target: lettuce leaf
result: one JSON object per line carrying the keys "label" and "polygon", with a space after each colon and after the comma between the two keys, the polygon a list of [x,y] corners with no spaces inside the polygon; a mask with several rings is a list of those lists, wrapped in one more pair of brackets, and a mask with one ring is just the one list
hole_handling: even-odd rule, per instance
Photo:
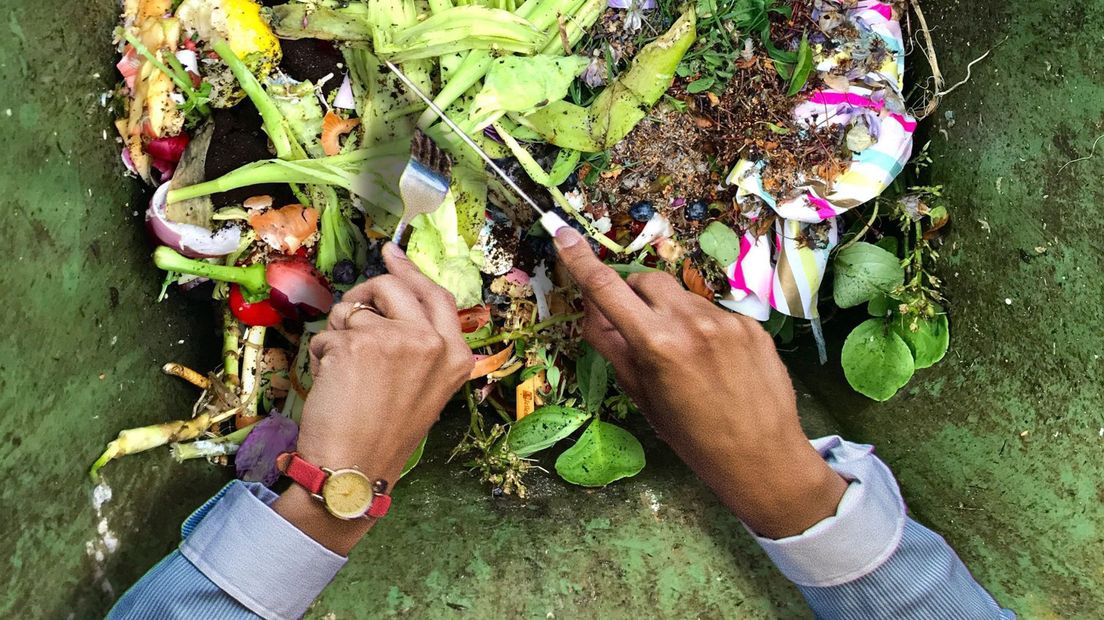
{"label": "lettuce leaf", "polygon": [[406,251],[407,255],[425,275],[447,290],[455,297],[458,308],[462,309],[481,304],[483,284],[478,262],[480,255],[472,252],[460,233],[459,224],[455,199],[450,191],[441,207],[431,214],[419,216],[412,221],[413,230]]}
{"label": "lettuce leaf", "polygon": [[496,120],[507,111],[527,115],[553,102],[564,99],[572,82],[585,69],[589,62],[587,58],[578,56],[558,57],[538,55],[533,57],[513,56],[500,57],[492,62],[480,91],[475,97],[471,118],[476,124],[476,130],[481,129]]}

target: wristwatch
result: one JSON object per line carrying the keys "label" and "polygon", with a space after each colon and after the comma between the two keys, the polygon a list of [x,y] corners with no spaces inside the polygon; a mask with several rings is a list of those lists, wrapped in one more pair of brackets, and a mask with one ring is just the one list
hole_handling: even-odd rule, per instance
{"label": "wristwatch", "polygon": [[276,463],[279,471],[303,487],[315,498],[322,502],[329,513],[338,519],[349,520],[364,518],[380,518],[386,515],[391,505],[391,497],[387,494],[388,482],[381,479],[373,482],[362,472],[353,468],[333,470],[313,464],[303,458],[296,452],[285,452],[278,455]]}

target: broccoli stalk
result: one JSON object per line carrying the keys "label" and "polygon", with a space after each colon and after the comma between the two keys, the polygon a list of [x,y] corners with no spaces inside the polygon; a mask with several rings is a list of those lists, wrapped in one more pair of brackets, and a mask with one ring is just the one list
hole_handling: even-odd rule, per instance
{"label": "broccoli stalk", "polygon": [[255,299],[267,296],[269,288],[266,278],[266,270],[264,264],[257,264],[246,266],[230,266],[214,264],[185,257],[169,247],[161,246],[154,251],[154,264],[163,270],[204,277],[218,281],[238,284],[246,295]]}

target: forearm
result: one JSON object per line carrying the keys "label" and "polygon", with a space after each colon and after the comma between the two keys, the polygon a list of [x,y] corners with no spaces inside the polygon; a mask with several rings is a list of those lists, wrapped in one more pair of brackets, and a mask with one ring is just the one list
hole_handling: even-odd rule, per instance
{"label": "forearm", "polygon": [[975,580],[953,550],[939,536],[908,518],[897,484],[887,466],[874,456],[871,446],[855,445],[831,436],[814,442],[830,467],[850,483],[834,514],[799,534],[781,539],[755,537],[781,571],[800,588],[817,617],[838,619],[923,619],[944,618],[967,619],[1011,618]]}
{"label": "forearm", "polygon": [[[345,558],[327,547],[348,544],[350,539],[332,531],[319,542],[273,509],[277,495],[259,485],[233,482],[184,522],[180,548],[152,569],[122,597],[110,614],[112,618],[256,618],[299,618],[345,562]],[[305,506],[295,514],[312,515]]]}

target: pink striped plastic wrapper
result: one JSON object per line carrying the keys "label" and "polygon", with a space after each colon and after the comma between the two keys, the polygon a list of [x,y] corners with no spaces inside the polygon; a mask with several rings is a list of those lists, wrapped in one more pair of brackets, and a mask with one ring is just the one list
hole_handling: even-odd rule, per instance
{"label": "pink striped plastic wrapper", "polygon": [[[757,237],[746,231],[738,260],[726,269],[732,292],[719,303],[730,309],[765,321],[773,308],[788,316],[818,320],[817,299],[830,251],[838,241],[837,216],[878,196],[898,175],[911,156],[915,120],[905,110],[901,95],[904,66],[903,40],[897,14],[891,5],[871,0],[861,0],[845,14],[858,31],[880,39],[890,53],[882,66],[850,81],[847,91],[817,90],[808,95],[793,111],[794,118],[805,127],[850,126],[859,121],[867,124],[873,143],[854,155],[847,169],[830,183],[807,172],[802,184],[788,196],[773,196],[762,188],[762,173],[769,162],[740,160],[728,176],[727,183],[738,186],[737,200],[743,204],[756,195],[779,216],[772,235]],[[829,55],[817,53],[817,72],[827,73],[850,56],[847,44]]]}

